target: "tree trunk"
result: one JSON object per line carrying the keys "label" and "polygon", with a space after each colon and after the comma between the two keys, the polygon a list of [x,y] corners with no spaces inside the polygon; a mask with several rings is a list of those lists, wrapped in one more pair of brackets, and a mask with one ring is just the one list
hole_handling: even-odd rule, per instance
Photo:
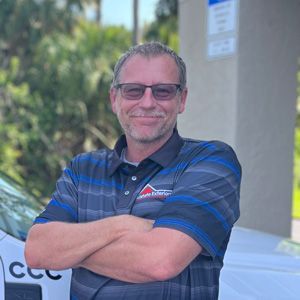
{"label": "tree trunk", "polygon": [[139,43],[139,29],[138,20],[139,15],[138,11],[139,1],[137,0],[133,0],[133,25],[132,40],[132,44],[135,45]]}
{"label": "tree trunk", "polygon": [[97,24],[101,25],[101,8],[102,0],[95,0],[96,17],[96,20]]}

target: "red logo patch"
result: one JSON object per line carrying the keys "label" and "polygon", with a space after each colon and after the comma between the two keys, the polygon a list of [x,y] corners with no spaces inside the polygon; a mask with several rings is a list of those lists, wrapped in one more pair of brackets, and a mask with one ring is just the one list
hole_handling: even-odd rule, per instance
{"label": "red logo patch", "polygon": [[136,200],[143,200],[156,199],[163,200],[173,192],[170,190],[157,190],[154,188],[149,184],[147,184],[138,195]]}

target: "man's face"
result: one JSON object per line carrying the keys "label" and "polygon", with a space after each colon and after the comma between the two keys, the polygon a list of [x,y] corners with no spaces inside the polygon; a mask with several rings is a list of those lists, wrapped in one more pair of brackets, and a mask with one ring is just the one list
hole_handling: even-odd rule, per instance
{"label": "man's face", "polygon": [[[171,136],[177,120],[177,114],[184,111],[187,93],[187,90],[180,91],[170,100],[156,100],[153,95],[150,88],[146,88],[145,92],[141,99],[137,100],[128,100],[122,97],[120,89],[111,88],[110,96],[113,112],[117,114],[120,123],[127,138],[127,142],[133,141],[140,143],[151,143],[159,141],[165,141]],[[124,64],[120,74],[120,83],[137,83],[146,85],[165,84],[169,83],[174,84],[179,84],[179,77],[177,65],[173,59],[167,55],[147,58],[140,55],[136,55],[131,58]]]}

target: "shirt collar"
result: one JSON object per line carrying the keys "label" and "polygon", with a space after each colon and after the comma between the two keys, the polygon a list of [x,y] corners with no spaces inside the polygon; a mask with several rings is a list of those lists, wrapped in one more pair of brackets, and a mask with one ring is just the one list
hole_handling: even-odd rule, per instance
{"label": "shirt collar", "polygon": [[[152,154],[147,158],[161,165],[162,167],[166,167],[177,155],[181,148],[184,143],[183,139],[179,136],[177,129],[175,129],[172,135],[166,143],[162,147]],[[127,147],[126,136],[123,134],[118,140],[115,145],[114,149],[110,168],[109,175],[112,175],[116,170],[123,162],[121,159],[121,153],[124,148]]]}
{"label": "shirt collar", "polygon": [[177,129],[174,129],[174,131],[172,135],[166,143],[159,149],[151,155],[149,157],[151,160],[159,164],[163,167],[166,167],[176,157],[184,143],[183,139],[179,136]]}
{"label": "shirt collar", "polygon": [[117,141],[114,148],[110,166],[108,173],[110,177],[123,162],[121,158],[121,154],[123,149],[128,146],[127,145],[126,138],[124,134],[120,136],[120,137]]}

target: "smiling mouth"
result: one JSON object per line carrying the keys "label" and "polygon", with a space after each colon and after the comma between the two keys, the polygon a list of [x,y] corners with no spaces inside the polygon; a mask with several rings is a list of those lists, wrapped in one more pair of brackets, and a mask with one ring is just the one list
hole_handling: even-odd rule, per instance
{"label": "smiling mouth", "polygon": [[131,116],[132,120],[132,121],[136,123],[136,126],[154,126],[156,124],[160,123],[163,118],[162,116]]}
{"label": "smiling mouth", "polygon": [[133,113],[128,116],[133,117],[139,118],[137,117],[146,118],[161,118],[165,117],[165,114],[160,112],[148,114],[140,113],[134,112],[136,113]]}
{"label": "smiling mouth", "polygon": [[130,117],[137,118],[148,118],[152,119],[157,118],[161,118],[164,116],[150,116],[144,115],[146,116],[140,115],[136,116],[134,115]]}
{"label": "smiling mouth", "polygon": [[138,122],[142,124],[142,123],[146,123],[147,125],[147,123],[152,124],[158,122],[158,121],[163,119],[163,116],[131,116],[132,119],[137,121]]}

